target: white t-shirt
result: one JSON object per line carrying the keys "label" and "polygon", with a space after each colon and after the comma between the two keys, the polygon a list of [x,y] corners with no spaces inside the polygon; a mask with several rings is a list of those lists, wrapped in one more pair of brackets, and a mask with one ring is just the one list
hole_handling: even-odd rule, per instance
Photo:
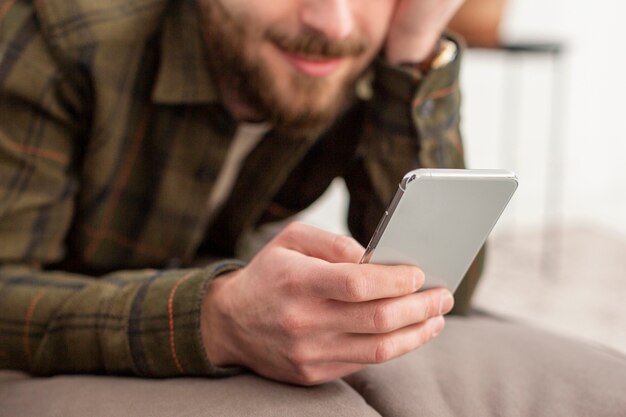
{"label": "white t-shirt", "polygon": [[209,221],[212,221],[227,199],[231,192],[244,160],[267,132],[270,128],[269,124],[261,123],[240,123],[235,134],[227,153],[226,159],[216,181],[208,201]]}

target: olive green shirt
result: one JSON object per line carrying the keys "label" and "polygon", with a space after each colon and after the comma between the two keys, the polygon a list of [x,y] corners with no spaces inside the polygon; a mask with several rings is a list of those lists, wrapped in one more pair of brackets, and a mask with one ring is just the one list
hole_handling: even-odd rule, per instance
{"label": "olive green shirt", "polygon": [[[202,42],[195,0],[48,0],[44,1],[0,0],[0,368],[23,369],[37,374],[70,373],[126,373],[146,376],[225,375],[236,371],[216,368],[208,361],[200,337],[200,303],[212,278],[244,265],[234,258],[238,238],[265,223],[288,218],[316,201],[335,177],[344,177],[350,194],[349,229],[365,245],[404,173],[417,167],[463,167],[459,129],[458,56],[449,64],[420,77],[377,61],[372,66],[371,96],[356,94],[349,109],[319,137],[290,137],[270,130],[245,159],[228,198],[210,223],[207,203],[237,126],[217,97],[206,66],[208,51]],[[215,260],[200,268],[192,267],[199,258]],[[473,272],[470,289],[479,275]]]}

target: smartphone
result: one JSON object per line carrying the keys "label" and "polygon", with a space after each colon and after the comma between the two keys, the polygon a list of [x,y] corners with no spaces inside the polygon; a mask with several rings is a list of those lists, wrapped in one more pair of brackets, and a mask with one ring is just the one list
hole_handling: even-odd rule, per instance
{"label": "smartphone", "polygon": [[424,271],[426,279],[423,289],[438,287],[446,287],[454,292],[512,197],[518,185],[517,177],[513,172],[502,170],[438,169],[418,169],[405,174],[394,197],[379,223],[360,262],[391,265],[406,264],[415,265]]}

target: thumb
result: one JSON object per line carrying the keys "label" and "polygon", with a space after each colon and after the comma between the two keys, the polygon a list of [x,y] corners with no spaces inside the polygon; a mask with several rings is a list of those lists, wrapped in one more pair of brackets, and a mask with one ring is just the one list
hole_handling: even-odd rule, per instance
{"label": "thumb", "polygon": [[358,263],[364,253],[365,248],[354,239],[348,236],[335,234],[301,222],[292,222],[276,237],[275,242],[280,245],[308,256],[324,260],[333,263]]}

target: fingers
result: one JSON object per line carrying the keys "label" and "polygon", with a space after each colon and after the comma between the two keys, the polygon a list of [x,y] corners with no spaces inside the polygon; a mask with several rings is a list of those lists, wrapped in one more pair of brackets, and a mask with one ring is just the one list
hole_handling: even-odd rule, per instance
{"label": "fingers", "polygon": [[403,328],[391,333],[379,335],[346,335],[343,351],[338,349],[334,353],[339,356],[334,360],[353,363],[370,364],[383,363],[407,353],[420,347],[439,334],[445,326],[445,322],[443,316],[437,316],[424,322]]}
{"label": "fingers", "polygon": [[391,333],[378,335],[344,334],[329,340],[317,340],[316,344],[309,345],[308,349],[301,349],[297,357],[293,358],[292,364],[296,370],[291,377],[285,379],[292,382],[304,385],[314,385],[326,382],[358,371],[367,365],[383,363],[417,349],[441,333],[446,324],[442,316],[437,316],[424,322],[403,328]]}
{"label": "fingers", "polygon": [[328,303],[325,312],[320,313],[319,323],[327,323],[328,328],[333,331],[345,333],[378,334],[387,333],[428,320],[428,319],[449,313],[452,309],[454,302],[451,293],[445,289],[434,289],[408,295],[402,297],[379,300],[361,303],[346,303],[342,302]]}
{"label": "fingers", "polygon": [[405,327],[390,333],[374,335],[356,334],[345,334],[341,337],[334,339],[334,344],[324,351],[328,357],[320,356],[320,362],[334,361],[339,362],[363,364],[376,364],[385,362],[403,355],[420,347],[441,333],[445,325],[444,317],[436,316],[424,322]]}
{"label": "fingers", "polygon": [[388,266],[368,264],[356,264],[365,250],[360,244],[350,237],[336,235],[299,222],[294,222],[282,231],[273,243],[315,259],[327,261],[307,264],[307,268],[298,268],[298,285],[306,294],[321,298],[355,302],[360,302],[384,298],[400,296],[415,292],[423,285],[424,276],[421,270],[412,266]]}
{"label": "fingers", "polygon": [[304,279],[303,290],[316,297],[351,302],[362,302],[384,298],[397,297],[416,292],[424,284],[424,273],[416,267],[403,265],[395,266],[368,264],[327,264],[308,270]]}
{"label": "fingers", "polygon": [[[291,355],[292,363],[296,369],[311,369],[331,363],[358,364],[362,365],[383,363],[419,348],[441,333],[446,324],[442,316],[436,316],[426,321],[399,329],[393,332],[382,334],[350,334],[346,333],[329,337],[319,337],[309,343],[301,345],[296,354]],[[308,375],[314,380],[313,375]]]}
{"label": "fingers", "polygon": [[318,258],[333,263],[358,263],[365,250],[356,240],[348,236],[334,234],[304,223],[298,222],[294,222],[287,226],[277,237],[277,242],[291,249],[299,252],[308,256]]}
{"label": "fingers", "polygon": [[390,299],[361,303],[351,303],[337,302],[327,303],[328,308],[318,311],[315,322],[306,334],[317,333],[316,337],[307,337],[304,343],[298,343],[297,353],[294,357],[298,363],[310,365],[319,365],[331,362],[339,362],[361,364],[381,363],[402,355],[421,346],[440,333],[444,326],[443,314],[449,313],[453,306],[452,294],[447,289],[433,289],[421,293],[413,294],[396,299]]}

